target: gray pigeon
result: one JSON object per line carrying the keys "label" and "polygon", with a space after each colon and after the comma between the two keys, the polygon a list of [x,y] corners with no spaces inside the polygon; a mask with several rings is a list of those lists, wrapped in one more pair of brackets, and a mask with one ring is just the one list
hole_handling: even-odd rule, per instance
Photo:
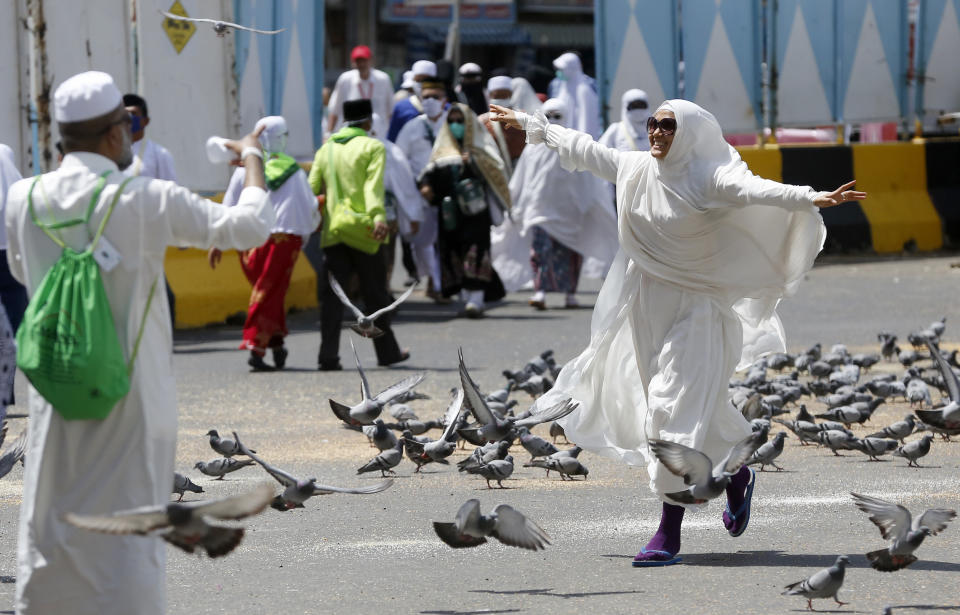
{"label": "gray pigeon", "polygon": [[890,542],[887,548],[867,553],[866,557],[870,560],[872,567],[881,571],[895,571],[904,568],[918,560],[913,554],[927,535],[935,535],[944,530],[949,522],[957,516],[953,509],[928,509],[920,517],[913,519],[909,510],[900,505],[877,498],[851,493],[857,507],[868,514],[870,519],[879,529],[883,538]]}
{"label": "gray pigeon", "polygon": [[[449,462],[443,457],[439,457],[435,458],[426,453],[425,448],[427,444],[435,442],[425,437],[417,437],[408,430],[403,431],[404,449],[408,459],[416,465],[415,473],[420,473],[423,466],[432,463],[439,463],[443,465],[449,465]],[[451,445],[451,453],[453,448]]]}
{"label": "gray pigeon", "polygon": [[241,541],[245,532],[244,528],[228,527],[208,522],[208,518],[228,520],[237,520],[261,513],[274,496],[274,490],[268,483],[262,483],[250,492],[215,500],[204,500],[186,503],[173,502],[160,506],[151,506],[119,512],[104,516],[91,516],[66,513],[63,519],[73,526],[91,531],[116,535],[147,535],[159,529],[163,539],[189,553],[193,553],[198,546],[204,549],[211,558],[222,556],[232,551]]}
{"label": "gray pigeon", "polygon": [[370,429],[369,437],[372,443],[378,450],[383,451],[391,449],[395,447],[397,443],[397,436],[389,429],[388,429],[382,419],[376,418],[371,426],[363,426],[364,434]]}
{"label": "gray pigeon", "polygon": [[443,420],[444,430],[439,439],[425,443],[423,448],[425,454],[436,461],[449,457],[456,448],[458,437],[457,431],[464,411],[463,406],[464,395],[463,390],[458,388],[454,390],[454,396],[445,413]]}
{"label": "gray pigeon", "polygon": [[820,432],[817,437],[817,441],[821,444],[831,449],[835,456],[842,456],[836,451],[841,450],[857,450],[858,444],[858,440],[852,432],[834,429],[829,429]]}
{"label": "gray pigeon", "polygon": [[917,460],[925,456],[930,452],[933,436],[928,434],[923,436],[920,440],[916,440],[905,444],[893,451],[894,456],[905,458],[908,460],[908,466],[919,467]]}
{"label": "gray pigeon", "polygon": [[912,378],[906,385],[906,394],[912,408],[915,404],[921,408],[925,405],[929,407],[933,405],[929,387],[926,382],[918,378]]}
{"label": "gray pigeon", "polygon": [[187,477],[175,471],[173,484],[172,493],[179,494],[178,502],[182,501],[184,495],[187,490],[193,493],[203,493],[204,490]]}
{"label": "gray pigeon", "polygon": [[906,415],[904,419],[896,422],[878,432],[869,435],[866,437],[889,438],[898,440],[903,444],[905,438],[914,432],[916,424],[914,415]]}
{"label": "gray pigeon", "polygon": [[538,457],[545,457],[556,453],[559,449],[552,443],[540,437],[533,434],[525,427],[521,427],[518,431],[519,440],[524,449],[531,455],[531,460]]}
{"label": "gray pigeon", "polygon": [[806,579],[786,586],[786,591],[781,595],[799,595],[808,599],[808,610],[813,611],[812,599],[827,598],[833,598],[837,604],[842,606],[848,604],[838,599],[838,593],[843,583],[845,570],[850,558],[844,555],[840,555],[833,566],[819,571]]}
{"label": "gray pigeon", "polygon": [[214,451],[223,456],[228,458],[241,453],[234,441],[230,439],[220,437],[217,430],[212,429],[205,434],[209,439],[210,446]]}
{"label": "gray pigeon", "polygon": [[927,344],[935,364],[941,373],[950,401],[943,407],[933,410],[918,410],[916,414],[925,424],[944,430],[960,429],[960,379],[953,371],[950,366],[933,344],[927,339]]}
{"label": "gray pigeon", "polygon": [[382,477],[386,477],[386,473],[395,474],[392,469],[398,465],[402,460],[404,444],[403,440],[398,440],[394,448],[383,451],[366,464],[357,470],[357,474],[362,474],[366,472],[381,471]]}
{"label": "gray pigeon", "polygon": [[391,403],[396,404],[407,404],[412,401],[421,400],[427,400],[432,398],[427,394],[418,392],[415,390],[410,390],[395,397]]}
{"label": "gray pigeon", "polygon": [[783,468],[775,463],[775,459],[779,457],[782,453],[784,448],[784,443],[787,433],[782,431],[777,433],[773,440],[767,442],[760,446],[749,459],[745,465],[753,465],[760,464],[760,472],[765,471],[765,465],[772,465],[779,473]]}
{"label": "gray pigeon", "polygon": [[250,459],[241,460],[229,458],[221,458],[206,462],[200,461],[196,463],[194,467],[204,474],[210,476],[217,477],[216,480],[222,480],[226,474],[231,473],[253,464],[254,462]]}
{"label": "gray pigeon", "polygon": [[354,406],[350,407],[330,399],[329,403],[335,415],[350,426],[370,425],[381,414],[384,407],[400,395],[411,390],[424,379],[425,374],[421,373],[410,376],[392,385],[375,396],[371,396],[369,384],[360,363],[353,341],[351,339],[351,346],[353,350],[357,367],[361,380],[361,401]]}
{"label": "gray pigeon", "polygon": [[674,501],[690,504],[702,504],[722,494],[730,480],[762,444],[761,431],[749,435],[733,446],[724,459],[715,466],[711,460],[704,453],[678,443],[656,439],[649,440],[650,450],[665,467],[674,474],[683,478],[685,484],[691,486],[687,490],[665,494]]}
{"label": "gray pigeon", "polygon": [[311,497],[319,495],[325,495],[333,493],[364,494],[370,494],[382,491],[390,487],[393,483],[392,478],[372,486],[353,488],[344,488],[318,484],[316,478],[298,479],[290,474],[265,462],[241,443],[238,435],[234,432],[234,437],[242,452],[258,464],[285,488],[283,492],[275,497],[270,506],[277,510],[284,511],[294,508],[304,508],[303,503]]}
{"label": "gray pigeon", "polygon": [[571,477],[578,475],[583,476],[585,481],[589,472],[586,466],[581,463],[577,458],[568,455],[559,457],[549,457],[537,459],[533,459],[529,462],[524,464],[524,467],[539,467],[545,469],[548,477],[551,470],[555,471],[560,475],[562,480],[575,480]]}
{"label": "gray pigeon", "polygon": [[410,406],[406,404],[392,403],[389,408],[389,412],[392,417],[398,421],[419,420],[418,416]]}
{"label": "gray pigeon", "polygon": [[367,316],[352,303],[337,281],[332,273],[328,273],[328,280],[331,288],[342,304],[350,310],[357,318],[357,322],[348,326],[352,330],[363,337],[375,339],[383,335],[383,331],[374,325],[374,321],[393,310],[406,300],[414,291],[416,284],[411,285],[399,298],[389,305],[382,308]]}
{"label": "gray pigeon", "polygon": [[512,455],[507,455],[503,460],[493,460],[488,463],[473,467],[467,467],[466,472],[472,474],[477,474],[485,478],[488,489],[492,488],[490,484],[490,480],[495,480],[500,488],[503,488],[502,481],[510,477],[514,470],[514,461]]}
{"label": "gray pigeon", "polygon": [[564,429],[556,420],[550,424],[549,429],[549,435],[551,436],[553,443],[556,443],[556,439],[562,436],[566,444],[570,443],[565,434]]}
{"label": "gray pigeon", "polygon": [[503,440],[485,444],[475,449],[471,455],[457,463],[460,472],[467,471],[468,468],[485,464],[497,459],[503,459],[507,456],[509,449],[512,444],[512,440]]}
{"label": "gray pigeon", "polygon": [[433,522],[434,529],[443,542],[454,548],[476,547],[486,542],[486,537],[492,537],[509,546],[514,546],[534,551],[544,549],[550,542],[549,537],[543,529],[518,511],[507,505],[498,505],[491,515],[481,515],[479,499],[471,499],[460,508],[453,523],[445,522]]}
{"label": "gray pigeon", "polygon": [[870,461],[879,461],[879,457],[895,450],[899,445],[898,441],[890,439],[866,437],[858,441],[857,450],[859,450],[868,456]]}
{"label": "gray pigeon", "polygon": [[458,352],[461,383],[464,393],[464,404],[473,414],[479,422],[480,427],[461,429],[461,433],[472,429],[478,432],[488,442],[501,440],[509,436],[515,428],[524,427],[531,427],[542,422],[553,421],[568,415],[575,410],[578,405],[569,398],[543,411],[522,419],[515,419],[511,417],[500,418],[492,413],[478,387],[469,374],[465,365],[461,348]]}
{"label": "gray pigeon", "polygon": [[0,458],[0,479],[11,471],[15,464],[23,458],[25,452],[26,442],[26,430],[24,430]]}

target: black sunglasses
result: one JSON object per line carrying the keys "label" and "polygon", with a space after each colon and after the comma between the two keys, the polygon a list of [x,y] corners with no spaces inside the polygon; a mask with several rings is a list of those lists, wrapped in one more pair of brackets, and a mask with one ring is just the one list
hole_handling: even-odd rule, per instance
{"label": "black sunglasses", "polygon": [[655,117],[652,116],[647,118],[647,126],[648,134],[652,134],[659,128],[664,135],[673,135],[677,128],[677,121],[673,118],[666,117],[658,121]]}
{"label": "black sunglasses", "polygon": [[548,120],[550,119],[559,120],[563,119],[563,115],[560,113],[551,112],[544,115]]}

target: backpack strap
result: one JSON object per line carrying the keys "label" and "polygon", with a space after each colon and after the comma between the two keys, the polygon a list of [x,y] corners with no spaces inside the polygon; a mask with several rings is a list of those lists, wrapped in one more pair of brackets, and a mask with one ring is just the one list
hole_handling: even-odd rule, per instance
{"label": "backpack strap", "polygon": [[158,276],[153,283],[148,294],[147,303],[142,318],[131,356],[128,362],[127,371],[129,378],[132,374],[135,360],[137,356],[144,331],[146,322],[150,307],[152,302],[159,277]]}
{"label": "backpack strap", "polygon": [[[135,177],[127,177],[118,187],[108,207],[107,211],[98,228],[87,251],[88,253],[93,251],[98,243],[103,234],[108,221],[111,216],[119,198],[126,186]],[[96,201],[92,200],[87,212],[86,219],[88,221],[96,206]]]}
{"label": "backpack strap", "polygon": [[67,220],[60,222],[55,221],[49,224],[41,223],[37,217],[35,210],[32,196],[34,188],[41,179],[42,175],[37,175],[34,179],[28,192],[27,198],[28,204],[28,210],[32,220],[49,238],[62,248],[67,249],[66,244],[58,237],[49,231],[87,223],[91,213],[95,207],[106,184],[106,179],[110,171],[105,171],[99,178],[89,204],[88,209],[84,218],[76,218]]}

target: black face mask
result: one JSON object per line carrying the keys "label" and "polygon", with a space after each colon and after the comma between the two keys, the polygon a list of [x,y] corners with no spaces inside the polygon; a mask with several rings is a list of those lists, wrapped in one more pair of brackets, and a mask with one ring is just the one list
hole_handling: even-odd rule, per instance
{"label": "black face mask", "polygon": [[483,90],[483,84],[480,82],[463,82],[461,85],[461,92],[471,110],[478,114],[486,113],[487,109],[487,105]]}

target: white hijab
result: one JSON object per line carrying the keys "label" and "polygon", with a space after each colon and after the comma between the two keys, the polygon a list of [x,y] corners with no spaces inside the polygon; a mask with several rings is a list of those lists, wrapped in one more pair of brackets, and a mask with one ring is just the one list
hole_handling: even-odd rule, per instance
{"label": "white hijab", "polygon": [[[638,89],[629,89],[621,96],[621,121],[625,128],[630,132],[630,136],[634,139],[638,150],[644,150],[649,149],[646,127],[646,113],[638,123],[630,121],[630,117],[628,113],[628,105],[634,102],[642,100],[647,103],[649,109],[649,101],[645,91]],[[646,142],[648,147],[643,147]]]}
{"label": "white hijab", "polygon": [[283,116],[267,116],[260,119],[255,126],[255,130],[263,126],[265,130],[259,135],[259,140],[264,150],[269,153],[285,153],[287,141],[288,131],[287,125]]}
{"label": "white hijab", "polygon": [[533,114],[542,108],[542,104],[531,84],[525,78],[519,77],[514,77],[511,82],[512,86],[511,102],[510,105],[511,109],[522,111],[529,114]]}

